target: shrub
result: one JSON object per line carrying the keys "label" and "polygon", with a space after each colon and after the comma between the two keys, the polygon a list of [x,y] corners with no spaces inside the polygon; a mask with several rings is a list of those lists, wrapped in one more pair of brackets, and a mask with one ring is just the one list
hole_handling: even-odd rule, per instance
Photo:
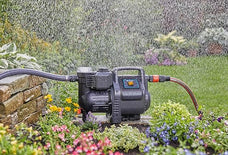
{"label": "shrub", "polygon": [[201,49],[202,53],[205,53],[204,50],[207,52],[210,52],[207,54],[212,54],[210,53],[211,52],[204,49],[207,49],[208,46],[213,43],[221,45],[224,49],[228,48],[228,30],[227,32],[224,28],[220,27],[221,28],[207,28],[199,34],[198,39],[197,37],[197,41],[200,45],[202,49],[202,51]]}
{"label": "shrub", "polygon": [[159,47],[158,49],[154,48],[150,49],[145,52],[145,60],[147,64],[150,64],[155,65],[153,64],[162,65],[178,65],[185,64],[187,63],[186,58],[182,55],[180,54],[181,50],[185,45],[186,44],[186,40],[181,36],[175,36],[176,31],[173,31],[166,35],[160,34],[158,34],[158,37],[153,40],[158,41]]}

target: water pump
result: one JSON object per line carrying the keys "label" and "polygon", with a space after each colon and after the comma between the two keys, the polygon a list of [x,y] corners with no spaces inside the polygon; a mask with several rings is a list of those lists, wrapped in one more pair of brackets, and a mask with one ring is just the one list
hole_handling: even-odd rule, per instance
{"label": "water pump", "polygon": [[[101,68],[97,71],[92,71],[91,67],[79,67],[77,71],[77,75],[57,75],[39,71],[28,69],[14,69],[6,71],[0,74],[0,80],[6,77],[21,74],[26,74],[39,76],[55,80],[62,81],[78,82],[79,90],[78,88],[79,100],[79,104],[82,109],[83,117],[83,121],[86,121],[86,116],[89,111],[94,112],[105,112],[106,116],[110,117],[110,123],[121,123],[121,121],[131,120],[132,121],[140,119],[140,114],[144,113],[148,109],[150,105],[150,94],[148,91],[148,82],[162,82],[169,81],[177,83],[184,87],[190,96],[194,104],[196,110],[201,117],[203,112],[198,111],[198,104],[191,90],[185,83],[180,80],[168,76],[150,75],[145,75],[143,68],[139,67],[116,67],[111,71],[106,68]],[[126,71],[129,73],[132,71],[136,71],[136,74],[120,74],[122,71]]]}

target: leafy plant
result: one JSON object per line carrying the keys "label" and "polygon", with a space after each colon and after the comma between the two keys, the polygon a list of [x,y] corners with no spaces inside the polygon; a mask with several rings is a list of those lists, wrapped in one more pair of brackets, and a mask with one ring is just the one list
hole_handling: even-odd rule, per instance
{"label": "leafy plant", "polygon": [[105,128],[104,132],[100,133],[99,132],[94,135],[98,140],[103,139],[103,137],[105,137],[109,138],[112,144],[112,146],[111,148],[113,151],[118,150],[124,150],[122,151],[127,152],[131,149],[133,149],[139,147],[139,151],[142,152],[145,146],[145,142],[146,138],[145,134],[140,132],[138,129],[127,125],[121,125],[118,127],[117,127],[114,125],[113,125],[109,128]]}
{"label": "leafy plant", "polygon": [[222,153],[228,150],[228,116],[227,114],[223,116],[217,116],[212,112],[202,120],[197,127],[200,132],[199,131],[198,137],[191,146],[196,149],[203,149],[211,148],[217,153]]}
{"label": "leafy plant", "polygon": [[[30,155],[35,154],[41,154],[45,152],[42,152],[42,145],[39,143],[32,143],[30,142],[30,138],[35,135],[36,138],[38,138],[32,128],[24,128],[21,126],[18,128],[16,137],[10,133],[10,131],[8,128],[8,126],[4,126],[4,125],[0,123],[0,154],[12,155],[13,154],[22,155],[26,154]],[[29,136],[28,139],[24,139],[27,134]],[[28,131],[24,131],[24,129],[26,130]]]}
{"label": "leafy plant", "polygon": [[177,142],[180,141],[188,140],[189,142],[192,140],[192,136],[196,136],[194,135],[195,123],[195,119],[191,117],[191,114],[190,114],[185,106],[178,103],[173,103],[170,101],[167,103],[165,103],[158,106],[154,106],[152,114],[151,124],[151,128],[152,129],[148,130],[147,135],[148,137],[152,137],[156,140],[165,145],[169,145],[171,141]]}
{"label": "leafy plant", "polygon": [[201,44],[217,43],[222,45],[224,46],[228,46],[228,33],[224,28],[220,27],[221,28],[206,28],[203,32],[202,31],[199,35],[197,39],[197,41]]}
{"label": "leafy plant", "polygon": [[0,49],[0,68],[4,69],[19,68],[30,68],[39,70],[42,68],[36,63],[37,59],[26,54],[22,54],[17,52],[16,49],[16,45],[13,43],[3,45]]}
{"label": "leafy plant", "polygon": [[87,112],[89,113],[86,115],[86,121],[81,123],[80,125],[81,129],[81,131],[87,131],[96,130],[100,127],[100,123],[96,121],[98,120],[97,119],[91,112]]}

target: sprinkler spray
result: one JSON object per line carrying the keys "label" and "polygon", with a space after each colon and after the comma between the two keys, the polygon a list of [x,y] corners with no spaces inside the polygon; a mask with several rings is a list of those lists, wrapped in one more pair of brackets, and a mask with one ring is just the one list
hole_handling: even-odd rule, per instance
{"label": "sprinkler spray", "polygon": [[[202,112],[198,108],[198,104],[196,99],[193,93],[189,87],[182,81],[173,77],[157,75],[145,75],[144,70],[140,67],[116,67],[111,71],[106,68],[101,68],[97,71],[92,71],[91,67],[79,67],[77,71],[77,75],[58,75],[35,70],[29,69],[14,69],[8,70],[0,74],[0,80],[7,77],[17,75],[23,74],[34,75],[49,79],[60,81],[78,82],[79,90],[78,88],[79,100],[79,104],[82,109],[83,121],[86,121],[86,116],[89,111],[94,112],[105,112],[106,116],[110,118],[111,123],[121,123],[121,121],[131,120],[132,121],[140,119],[140,115],[148,109],[150,105],[150,94],[148,91],[148,82],[161,82],[170,81],[176,83],[180,85],[187,91],[191,98],[195,108],[201,120],[202,116]],[[136,71],[139,73],[136,75],[124,75],[118,74],[122,71]]]}

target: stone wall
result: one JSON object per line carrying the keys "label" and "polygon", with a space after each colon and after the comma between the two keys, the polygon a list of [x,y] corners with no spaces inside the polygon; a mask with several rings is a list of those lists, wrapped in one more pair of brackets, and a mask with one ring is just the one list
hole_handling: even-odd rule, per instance
{"label": "stone wall", "polygon": [[17,75],[19,76],[14,76],[5,78],[1,80],[0,81],[0,123],[2,123],[11,127],[13,127],[17,124],[22,122],[26,124],[31,124],[36,122],[39,118],[40,114],[45,111],[46,103],[44,99],[44,97],[47,93],[48,89],[44,78],[39,77],[30,75]]}

